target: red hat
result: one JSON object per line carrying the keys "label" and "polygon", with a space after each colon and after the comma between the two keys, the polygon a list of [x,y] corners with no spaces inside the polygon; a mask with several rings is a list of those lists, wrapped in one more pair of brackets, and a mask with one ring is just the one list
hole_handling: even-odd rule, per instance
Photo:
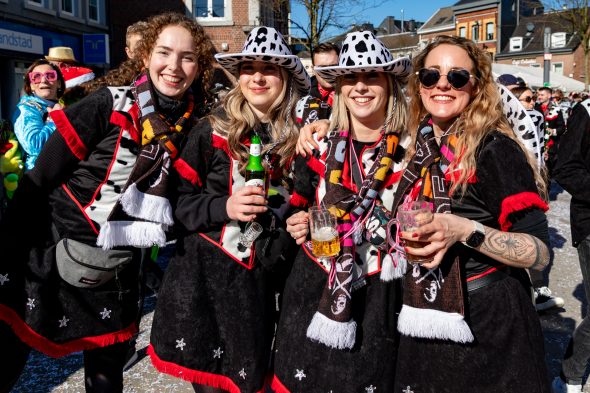
{"label": "red hat", "polygon": [[95,75],[91,69],[83,67],[73,66],[65,67],[60,69],[65,80],[66,88],[70,88],[76,86],[94,79]]}

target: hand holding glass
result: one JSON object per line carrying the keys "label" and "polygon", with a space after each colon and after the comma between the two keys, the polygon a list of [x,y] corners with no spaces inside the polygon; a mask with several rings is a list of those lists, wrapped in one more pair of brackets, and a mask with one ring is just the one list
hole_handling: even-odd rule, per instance
{"label": "hand holding glass", "polygon": [[335,216],[331,214],[328,210],[322,207],[315,206],[309,209],[310,230],[312,242],[312,249],[315,256],[321,258],[331,257],[337,255],[340,251],[340,245],[337,227],[337,221]]}
{"label": "hand holding glass", "polygon": [[[433,219],[432,207],[431,203],[423,201],[406,202],[398,207],[397,216],[395,220],[399,226],[399,229],[403,232],[414,232],[421,226],[430,223]],[[433,257],[431,256],[418,256],[407,253],[407,260],[411,263],[426,263],[432,261]],[[405,245],[414,248],[422,248],[430,242],[428,242],[413,240],[408,240],[404,239]]]}

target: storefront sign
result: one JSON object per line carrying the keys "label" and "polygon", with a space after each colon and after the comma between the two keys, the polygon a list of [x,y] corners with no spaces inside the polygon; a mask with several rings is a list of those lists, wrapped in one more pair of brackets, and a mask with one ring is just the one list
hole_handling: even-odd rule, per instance
{"label": "storefront sign", "polygon": [[534,59],[513,59],[512,62],[513,65],[521,65],[532,64],[536,64],[536,60]]}
{"label": "storefront sign", "polygon": [[84,64],[106,64],[110,63],[109,52],[109,34],[83,34],[83,44]]}
{"label": "storefront sign", "polygon": [[37,54],[43,54],[43,39],[41,36],[23,33],[15,31],[0,29],[0,49]]}

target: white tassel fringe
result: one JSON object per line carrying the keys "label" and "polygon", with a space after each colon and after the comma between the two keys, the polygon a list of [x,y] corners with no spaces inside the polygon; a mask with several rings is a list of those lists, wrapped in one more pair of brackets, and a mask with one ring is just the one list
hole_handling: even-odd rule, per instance
{"label": "white tassel fringe", "polygon": [[162,224],[146,222],[120,221],[106,223],[102,226],[97,239],[97,245],[107,250],[117,246],[133,246],[141,248],[147,248],[156,245],[163,247],[166,245],[166,236]]}
{"label": "white tassel fringe", "polygon": [[393,279],[397,279],[402,278],[405,274],[407,270],[407,263],[406,259],[400,256],[397,262],[397,266],[395,266],[393,262],[393,258],[391,254],[387,254],[383,259],[382,263],[382,267],[380,275],[380,280],[386,282],[392,281]]}
{"label": "white tassel fringe", "polygon": [[338,322],[330,319],[319,312],[316,312],[307,330],[307,337],[312,340],[333,348],[342,349],[350,349],[354,346],[356,334],[356,322],[353,320],[346,322]]}
{"label": "white tassel fringe", "polygon": [[163,197],[147,194],[144,193],[138,190],[136,184],[132,183],[121,196],[120,200],[124,211],[130,216],[153,222],[166,224],[167,225],[173,225],[174,221],[173,220],[172,208],[169,200]]}
{"label": "white tassel fringe", "polygon": [[398,320],[398,331],[407,336],[430,339],[450,340],[459,343],[468,343],[473,342],[474,338],[470,329],[463,316],[457,313],[449,313],[437,310],[415,308],[407,305],[403,305]]}

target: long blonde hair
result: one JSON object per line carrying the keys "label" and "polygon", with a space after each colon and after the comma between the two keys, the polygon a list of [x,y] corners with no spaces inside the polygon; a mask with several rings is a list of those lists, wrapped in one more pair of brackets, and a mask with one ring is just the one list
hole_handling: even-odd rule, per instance
{"label": "long blonde hair", "polygon": [[[401,89],[401,83],[391,73],[385,73],[388,81],[388,98],[386,108],[386,119],[383,119],[384,123],[388,120],[388,124],[384,124],[385,130],[389,132],[393,131],[402,132],[405,128],[407,117],[407,107],[405,98]],[[350,115],[343,99],[341,97],[341,83],[343,76],[340,76],[336,81],[336,85],[334,99],[332,117],[330,127],[333,130],[350,130]]]}
{"label": "long blonde hair", "polygon": [[[477,47],[472,41],[461,37],[439,36],[427,45],[425,49],[414,58],[413,68],[416,72],[424,67],[426,58],[432,50],[441,45],[449,45],[456,46],[466,51],[474,66],[472,72],[475,77],[474,88],[477,92],[456,122],[456,129],[465,131],[458,134],[458,143],[455,149],[461,153],[461,168],[460,175],[453,182],[450,189],[451,194],[458,190],[461,196],[465,193],[468,184],[466,179],[476,171],[476,154],[481,142],[492,132],[497,131],[514,140],[520,147],[533,171],[539,192],[544,197],[546,192],[545,184],[537,168],[536,162],[519,141],[503,114],[501,98],[492,75],[491,59],[488,54]],[[420,122],[428,113],[420,97],[420,83],[416,74],[411,74],[408,89],[411,98],[409,114],[410,119],[409,124],[413,142],[407,152],[407,159],[411,158],[415,152],[415,142]],[[460,164],[456,159],[451,164],[448,170],[453,171]]]}
{"label": "long blonde hair", "polygon": [[[279,141],[278,145],[274,147],[273,154],[280,156],[280,167],[285,168],[294,155],[299,132],[296,123],[294,107],[299,97],[293,82],[293,78],[282,66],[280,70],[283,83],[279,96],[271,105],[267,115],[271,129],[271,142],[264,147],[262,153],[266,153],[273,142]],[[215,115],[209,115],[213,130],[227,138],[230,152],[240,161],[240,171],[243,171],[248,160],[249,150],[244,143],[251,131],[260,125],[260,120],[253,111],[242,92],[239,84],[228,93],[223,102],[223,106],[228,119]],[[284,132],[284,139],[281,139]]]}

